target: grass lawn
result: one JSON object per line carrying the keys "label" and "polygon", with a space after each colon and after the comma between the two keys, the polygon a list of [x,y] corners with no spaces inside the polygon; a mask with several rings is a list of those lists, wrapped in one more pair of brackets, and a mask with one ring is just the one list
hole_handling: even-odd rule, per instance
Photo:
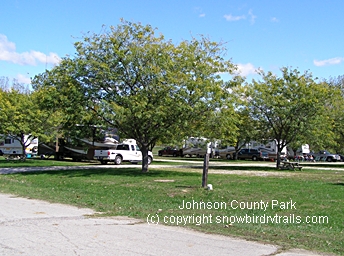
{"label": "grass lawn", "polygon": [[[344,170],[305,170],[301,172],[280,171],[281,175],[268,175],[276,169],[266,167],[214,166],[210,166],[208,182],[213,184],[214,190],[210,191],[200,188],[202,176],[199,168],[178,168],[172,166],[164,168],[151,168],[149,173],[143,175],[138,168],[94,169],[23,173],[7,175],[0,175],[0,192],[15,194],[21,196],[92,208],[106,216],[123,215],[142,219],[146,221],[159,221],[160,224],[186,226],[203,232],[242,237],[246,239],[276,244],[285,249],[299,248],[344,255]],[[248,171],[252,173],[266,171],[266,175],[216,174],[211,173],[220,169],[227,173],[232,173],[234,169]],[[0,161],[0,167],[4,163]],[[164,164],[170,164],[167,160]]]}
{"label": "grass lawn", "polygon": [[0,156],[0,168],[13,167],[31,167],[52,166],[68,166],[75,165],[79,166],[85,164],[93,164],[95,163],[87,162],[73,162],[72,160],[62,161],[58,161],[53,159],[53,157],[50,159],[46,159],[42,160],[38,158],[28,158],[24,161],[18,160],[7,160],[2,156]]}

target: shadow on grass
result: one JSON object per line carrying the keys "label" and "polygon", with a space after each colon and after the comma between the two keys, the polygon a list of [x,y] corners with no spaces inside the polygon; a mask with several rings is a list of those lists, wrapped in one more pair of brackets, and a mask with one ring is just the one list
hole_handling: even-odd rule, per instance
{"label": "shadow on grass", "polygon": [[302,166],[313,167],[319,167],[336,168],[343,168],[344,170],[344,166],[343,162],[335,163],[337,164],[322,162],[324,163],[314,163],[300,162],[301,167]]}
{"label": "shadow on grass", "polygon": [[198,185],[177,185],[174,187],[179,188],[186,188],[201,189],[199,188],[204,189],[201,185],[197,186]]}
{"label": "shadow on grass", "polygon": [[141,173],[141,169],[135,168],[123,168],[103,169],[84,169],[64,170],[46,171],[42,171],[36,172],[38,171],[29,172],[31,171],[12,174],[15,175],[24,175],[22,176],[31,175],[50,175],[52,176],[57,175],[71,177],[86,177],[98,175],[107,176],[115,176],[138,177],[155,177],[164,178],[173,177],[180,176],[178,177],[193,176],[199,176],[199,173],[180,172],[176,171],[167,171],[155,169],[151,170],[147,173]]}
{"label": "shadow on grass", "polygon": [[[228,166],[229,165],[223,166],[218,165],[216,166],[210,166],[209,169],[218,170],[227,170],[229,171],[234,170],[253,171],[258,171],[285,172],[295,172],[294,170],[282,169],[278,169],[274,166],[268,167],[270,166],[242,166],[238,165]],[[302,172],[308,173],[307,172],[313,173],[318,172],[327,172],[332,168],[336,166],[330,165],[332,166],[327,165],[323,165],[323,167],[326,167],[330,169],[318,170],[317,170],[313,168],[312,170],[308,169],[302,169]],[[301,164],[300,166],[305,167],[309,166],[312,167],[320,167],[322,166],[312,165],[305,165]],[[344,171],[344,165],[341,165],[341,167]],[[190,166],[185,166],[185,168],[190,168]],[[299,170],[296,171],[299,172]]]}
{"label": "shadow on grass", "polygon": [[217,165],[218,166],[213,166],[209,167],[209,169],[220,170],[238,170],[255,171],[279,171],[276,167],[260,166],[241,166],[237,165],[229,166],[227,165],[223,166]]}
{"label": "shadow on grass", "polygon": [[80,165],[92,165],[99,164],[99,162],[91,161],[86,161],[88,160],[76,162],[71,160],[65,159],[66,160],[45,159],[33,158],[29,158],[31,159],[21,160],[12,160],[0,159],[0,166],[4,168],[26,167],[42,167],[59,166]]}
{"label": "shadow on grass", "polygon": [[339,182],[335,183],[332,183],[332,185],[335,185],[344,186],[344,182]]}

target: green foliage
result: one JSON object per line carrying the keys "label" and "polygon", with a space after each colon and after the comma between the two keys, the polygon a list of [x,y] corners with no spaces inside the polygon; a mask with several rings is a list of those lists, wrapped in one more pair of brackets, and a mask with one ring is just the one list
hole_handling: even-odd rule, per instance
{"label": "green foliage", "polygon": [[30,135],[29,139],[38,138],[43,140],[49,137],[49,131],[54,125],[54,115],[50,112],[40,108],[38,103],[39,103],[41,95],[38,93],[27,90],[19,84],[14,84],[10,87],[0,89],[0,134],[9,135],[21,142],[23,149],[30,145],[30,140],[24,140],[24,135]]}
{"label": "green foliage", "polygon": [[78,120],[83,123],[95,120],[108,127],[117,128],[122,137],[135,138],[144,154],[143,170],[147,171],[145,151],[154,146],[157,141],[165,141],[182,138],[193,129],[195,133],[203,129],[208,121],[213,119],[214,112],[222,107],[226,98],[230,84],[223,82],[219,73],[231,73],[235,67],[230,61],[225,61],[222,56],[224,50],[220,44],[202,37],[199,39],[193,38],[189,41],[183,41],[177,45],[165,40],[162,35],[156,36],[155,31],[151,26],[132,23],[123,21],[121,25],[104,30],[102,34],[90,34],[85,36],[82,41],[75,43],[76,53],[75,57],[63,59],[61,63],[51,71],[36,77],[34,82],[35,88],[48,87],[53,96],[59,103],[66,118],[65,122]]}
{"label": "green foliage", "polygon": [[270,72],[266,74],[261,71],[262,81],[255,81],[246,89],[245,96],[248,106],[248,110],[252,118],[258,121],[260,131],[264,131],[265,137],[277,139],[279,153],[286,146],[296,141],[300,141],[305,139],[314,141],[327,131],[329,138],[333,130],[329,129],[330,123],[326,115],[326,106],[328,102],[329,90],[328,86],[323,83],[316,83],[308,72],[301,74],[297,69],[282,68],[282,77],[278,77]]}
{"label": "green foliage", "polygon": [[344,76],[339,76],[336,78],[332,78],[327,81],[331,89],[331,93],[330,102],[326,107],[328,111],[328,117],[332,119],[332,124],[331,128],[333,131],[333,139],[335,140],[335,144],[332,142],[331,149],[338,153],[344,153],[344,120],[343,116],[344,110]]}

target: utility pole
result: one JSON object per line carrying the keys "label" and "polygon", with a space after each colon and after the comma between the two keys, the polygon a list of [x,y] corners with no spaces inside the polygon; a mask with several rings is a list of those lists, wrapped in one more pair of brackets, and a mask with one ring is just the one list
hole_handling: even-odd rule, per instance
{"label": "utility pole", "polygon": [[209,152],[207,152],[204,157],[203,171],[202,180],[202,187],[205,188],[206,188],[208,184],[207,183],[208,174],[209,160]]}

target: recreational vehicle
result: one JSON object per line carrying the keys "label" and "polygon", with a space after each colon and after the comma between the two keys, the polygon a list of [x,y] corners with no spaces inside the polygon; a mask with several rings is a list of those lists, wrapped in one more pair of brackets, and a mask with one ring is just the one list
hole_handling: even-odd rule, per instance
{"label": "recreational vehicle", "polygon": [[8,157],[19,157],[24,155],[28,157],[36,156],[38,152],[38,138],[32,138],[32,136],[28,135],[24,135],[24,144],[28,146],[25,148],[25,152],[23,152],[23,148],[19,138],[17,136],[13,136],[9,135],[8,136],[2,135],[0,135],[0,154],[5,156]]}

